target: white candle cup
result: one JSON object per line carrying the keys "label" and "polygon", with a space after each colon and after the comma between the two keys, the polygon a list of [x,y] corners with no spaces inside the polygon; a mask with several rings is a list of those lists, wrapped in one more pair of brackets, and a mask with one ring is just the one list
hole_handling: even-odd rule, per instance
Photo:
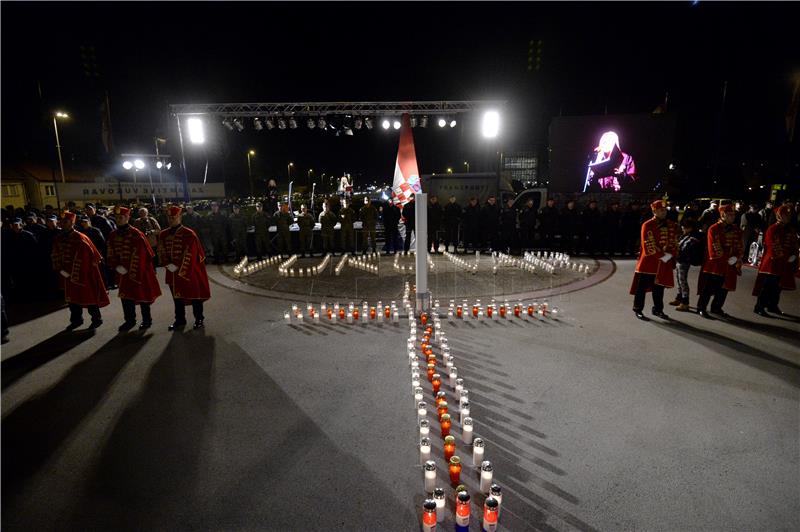
{"label": "white candle cup", "polygon": [[485,449],[484,441],[480,438],[474,438],[473,443],[473,466],[478,467],[482,463]]}
{"label": "white candle cup", "polygon": [[414,388],[414,394],[415,404],[417,404],[423,400],[424,398],[424,393],[423,389],[419,386],[418,386]]}
{"label": "white candle cup", "polygon": [[429,437],[421,438],[419,445],[420,459],[420,464],[423,465],[428,461],[431,460],[431,441]]}
{"label": "white candle cup", "polygon": [[423,419],[418,422],[419,428],[420,438],[427,437],[430,435],[430,425],[428,420],[427,419]]}
{"label": "white candle cup", "polygon": [[437,523],[443,522],[446,509],[445,508],[445,494],[444,489],[440,488],[435,488],[433,492],[433,499],[436,504],[436,509]]}
{"label": "white candle cup", "polygon": [[467,389],[463,389],[458,393],[459,399],[459,408],[463,407],[464,403],[468,403],[469,397],[469,392]]}
{"label": "white candle cup", "polygon": [[427,418],[427,404],[423,401],[421,401],[417,403],[417,412],[418,420],[428,419]]}
{"label": "white candle cup", "polygon": [[460,393],[463,389],[463,379],[461,378],[457,378],[456,380],[455,393],[457,397],[460,397]]}
{"label": "white candle cup", "polygon": [[462,435],[464,444],[471,445],[473,441],[473,421],[471,417],[465,417],[462,422]]}
{"label": "white candle cup", "polygon": [[469,417],[470,417],[470,407],[469,402],[464,402],[461,406],[459,411],[460,415],[460,421],[462,425],[464,424],[464,420]]}
{"label": "white candle cup", "polygon": [[481,464],[480,487],[480,492],[488,495],[492,483],[493,473],[493,467],[490,461],[484,460]]}
{"label": "white candle cup", "polygon": [[352,324],[353,322],[353,314],[350,312],[348,312],[346,316],[347,316],[347,322],[348,324]]}
{"label": "white candle cup", "polygon": [[392,321],[395,323],[399,323],[399,314],[396,310],[393,315],[393,317]]}
{"label": "white candle cup", "polygon": [[284,315],[285,322],[287,323],[287,324],[291,322],[291,315],[289,312],[285,312]]}
{"label": "white candle cup", "polygon": [[502,508],[502,491],[499,485],[493,483],[490,487],[489,495],[497,500],[498,506],[498,519]]}
{"label": "white candle cup", "polygon": [[[426,493],[432,493],[435,488],[436,476],[436,465],[434,461],[430,460],[425,462],[424,467],[424,485]],[[487,493],[488,491],[488,485],[487,487]]]}
{"label": "white candle cup", "polygon": [[[412,378],[412,392],[419,388],[421,383],[418,377],[416,378]],[[415,402],[415,404],[421,400],[421,398]]]}
{"label": "white candle cup", "polygon": [[449,385],[454,388],[456,384],[456,381],[458,373],[457,369],[454,365],[449,368]]}

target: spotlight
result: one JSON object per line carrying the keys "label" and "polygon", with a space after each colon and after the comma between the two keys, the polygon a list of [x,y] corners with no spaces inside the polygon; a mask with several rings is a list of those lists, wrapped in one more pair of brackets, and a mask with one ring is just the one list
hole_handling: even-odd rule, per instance
{"label": "spotlight", "polygon": [[320,117],[317,124],[320,129],[325,130],[327,123],[326,119],[324,117]]}
{"label": "spotlight", "polygon": [[282,130],[285,130],[286,128],[286,122],[284,118],[280,117],[278,120],[278,128]]}
{"label": "spotlight", "polygon": [[143,169],[145,167],[145,163],[140,159],[138,159],[134,161],[134,166],[139,170]]}
{"label": "spotlight", "polygon": [[388,130],[391,126],[391,124],[389,120],[388,119],[384,119],[382,122],[382,125],[383,129]]}
{"label": "spotlight", "polygon": [[231,131],[233,130],[233,126],[230,120],[226,118],[222,122],[223,125]]}
{"label": "spotlight", "polygon": [[417,127],[417,119],[415,116],[411,116],[410,119],[410,126],[413,128]]}
{"label": "spotlight", "polygon": [[484,138],[494,138],[498,136],[499,130],[499,113],[496,111],[488,111],[484,113],[482,125],[482,133]]}
{"label": "spotlight", "polygon": [[188,130],[191,144],[204,144],[204,136],[203,123],[201,119],[197,118],[189,118],[187,121]]}
{"label": "spotlight", "polygon": [[368,117],[367,116],[364,120],[364,123],[368,130],[372,130],[374,126],[372,119]]}
{"label": "spotlight", "polygon": [[457,123],[455,119],[454,119],[450,121],[450,127],[453,128],[457,125]]}
{"label": "spotlight", "polygon": [[396,130],[400,129],[401,125],[401,122],[398,120],[394,120],[392,126],[393,124],[393,128]]}
{"label": "spotlight", "polygon": [[260,118],[256,117],[254,120],[254,129],[258,131],[261,131],[263,128],[263,123],[262,123]]}
{"label": "spotlight", "polygon": [[126,161],[128,160],[124,161],[122,165],[125,170],[129,170],[133,168],[133,163],[130,161]]}
{"label": "spotlight", "polygon": [[161,161],[157,161],[156,166],[157,169],[161,169],[163,167],[163,163]]}
{"label": "spotlight", "polygon": [[233,123],[234,125],[239,132],[243,131],[244,127],[244,126],[241,120],[237,118],[233,120]]}
{"label": "spotlight", "polygon": [[425,116],[422,116],[419,122],[419,126],[422,128],[426,128],[428,124],[428,117],[424,115]]}
{"label": "spotlight", "polygon": [[438,121],[438,125],[440,128],[444,128],[447,124],[447,122],[444,118],[440,118]]}
{"label": "spotlight", "polygon": [[360,130],[362,126],[363,121],[362,121],[361,117],[356,117],[354,120],[354,125],[355,129]]}
{"label": "spotlight", "polygon": [[168,162],[166,165],[166,169],[169,170],[171,169],[171,162]]}
{"label": "spotlight", "polygon": [[344,134],[347,136],[353,136],[354,134],[351,128],[345,128],[344,130]]}
{"label": "spotlight", "polygon": [[274,121],[272,118],[267,118],[265,121],[265,125],[268,130],[270,130],[274,129],[275,126]]}
{"label": "spotlight", "polygon": [[297,123],[294,117],[290,117],[288,121],[288,125],[290,129],[296,129],[297,127]]}
{"label": "spotlight", "polygon": [[312,118],[308,118],[306,123],[308,128],[310,129],[314,129],[316,127],[316,123],[315,122]]}

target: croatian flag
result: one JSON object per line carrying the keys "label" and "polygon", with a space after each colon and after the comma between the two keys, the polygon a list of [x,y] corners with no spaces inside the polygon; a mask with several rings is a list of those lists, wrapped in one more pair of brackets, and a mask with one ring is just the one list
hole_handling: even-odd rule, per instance
{"label": "croatian flag", "polygon": [[399,145],[392,190],[392,201],[396,204],[401,206],[409,202],[413,194],[422,192],[420,179],[415,152],[409,115],[405,113],[402,117],[402,122]]}

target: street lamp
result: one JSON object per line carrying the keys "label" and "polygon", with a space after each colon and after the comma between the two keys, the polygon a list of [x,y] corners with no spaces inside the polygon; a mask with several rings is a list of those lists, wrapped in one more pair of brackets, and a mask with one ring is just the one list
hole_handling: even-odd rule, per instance
{"label": "street lamp", "polygon": [[448,167],[447,169],[447,173],[450,174],[454,173],[453,172],[453,169]]}
{"label": "street lamp", "polygon": [[468,174],[470,170],[469,169],[470,167],[468,161],[464,161],[464,165],[466,169],[466,171]]}
{"label": "street lamp", "polygon": [[294,166],[293,162],[289,162],[287,165],[287,172],[289,180],[291,181],[291,168]]}
{"label": "street lamp", "polygon": [[57,119],[68,119],[69,115],[67,113],[60,111],[56,111],[53,117],[53,120],[55,136],[57,150],[58,154],[62,183],[65,183],[65,175],[63,166],[63,162],[59,137],[57,123]]}
{"label": "street lamp", "polygon": [[255,151],[251,149],[247,153],[248,172],[250,188],[250,193],[251,197],[254,197],[254,186],[251,168],[251,157],[255,155]]}

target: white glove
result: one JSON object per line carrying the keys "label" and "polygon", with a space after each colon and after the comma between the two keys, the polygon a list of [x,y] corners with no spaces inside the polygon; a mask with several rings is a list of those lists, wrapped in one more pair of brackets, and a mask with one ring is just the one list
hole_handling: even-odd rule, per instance
{"label": "white glove", "polygon": [[121,265],[116,266],[116,270],[119,274],[124,275],[129,271]]}
{"label": "white glove", "polygon": [[166,269],[173,273],[178,270],[178,267],[175,265],[171,263],[166,265]]}
{"label": "white glove", "polygon": [[728,264],[732,266],[735,265],[738,260],[738,258],[736,257],[730,257],[727,262],[728,262]]}
{"label": "white glove", "polygon": [[669,253],[665,253],[664,256],[662,256],[660,260],[665,263],[667,263],[673,256],[673,255]]}
{"label": "white glove", "polygon": [[59,274],[60,273],[64,278],[69,278],[70,276],[70,274],[64,270],[60,270]]}
{"label": "white glove", "polygon": [[792,255],[788,258],[788,262],[791,263],[792,263],[796,260],[797,256],[796,255]]}

